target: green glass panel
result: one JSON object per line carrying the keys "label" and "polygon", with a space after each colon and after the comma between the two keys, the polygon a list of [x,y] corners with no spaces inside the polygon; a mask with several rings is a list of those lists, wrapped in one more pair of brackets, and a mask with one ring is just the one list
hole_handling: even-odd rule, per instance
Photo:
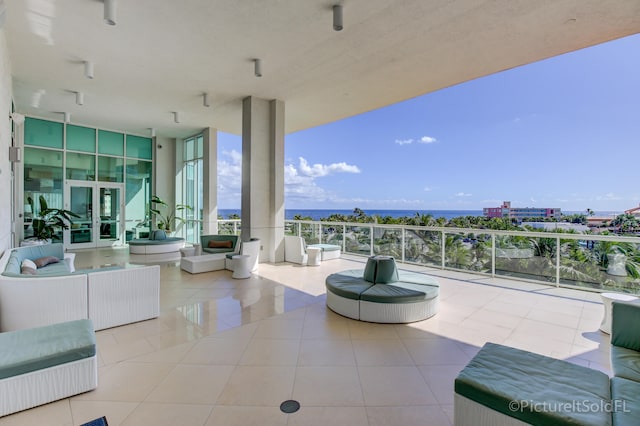
{"label": "green glass panel", "polygon": [[184,145],[185,149],[184,154],[184,159],[185,161],[189,161],[194,159],[194,146],[195,140],[192,138],[184,141]]}
{"label": "green glass panel", "polygon": [[124,134],[120,133],[102,130],[98,130],[98,153],[101,154],[124,156]]}
{"label": "green glass panel", "polygon": [[196,158],[202,158],[203,156],[203,136],[198,136],[196,140]]}
{"label": "green glass panel", "polygon": [[124,172],[123,170],[124,162],[123,158],[99,156],[98,159],[98,180],[108,182],[124,182],[123,178]]}
{"label": "green glass panel", "polygon": [[68,152],[66,155],[66,179],[94,181],[95,179],[95,155],[72,153]]}
{"label": "green glass panel", "polygon": [[[34,217],[38,216],[40,208],[39,200],[41,195],[46,201],[49,208],[63,208],[63,169],[62,152],[58,151],[25,147],[23,159],[24,169],[24,208],[25,238],[29,237],[33,235],[33,229],[30,225]],[[33,203],[28,203],[30,199]]]}
{"label": "green glass panel", "polygon": [[63,124],[55,122],[27,117],[26,116],[24,127],[24,144],[28,145],[63,149]]}
{"label": "green glass panel", "polygon": [[126,156],[131,157],[152,160],[152,139],[150,138],[143,137],[131,135],[127,135],[126,140]]}
{"label": "green glass panel", "polygon": [[132,229],[142,223],[147,219],[147,215],[151,193],[152,162],[132,159],[127,159],[126,162],[125,211],[127,224],[127,232],[131,231],[134,235],[138,235],[139,229]]}
{"label": "green glass panel", "polygon": [[96,133],[95,129],[67,124],[66,145],[67,150],[95,153],[96,149],[96,143],[95,139]]}

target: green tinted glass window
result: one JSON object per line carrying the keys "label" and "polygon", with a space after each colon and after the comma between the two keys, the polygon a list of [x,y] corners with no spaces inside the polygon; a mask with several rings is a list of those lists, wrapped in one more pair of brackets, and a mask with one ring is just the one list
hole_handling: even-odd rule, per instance
{"label": "green tinted glass window", "polygon": [[98,135],[98,153],[101,154],[124,156],[124,134],[120,133],[102,130],[99,130]]}
{"label": "green tinted glass window", "polygon": [[95,129],[72,125],[67,125],[66,144],[66,148],[69,150],[79,151],[95,153],[96,149],[96,133]]}
{"label": "green tinted glass window", "polygon": [[98,181],[115,182],[123,182],[123,166],[124,162],[122,158],[99,156],[98,161]]}
{"label": "green tinted glass window", "polygon": [[203,156],[203,136],[198,136],[196,139],[196,158],[202,158]]}
{"label": "green tinted glass window", "polygon": [[24,127],[24,144],[28,145],[63,149],[63,124],[55,122],[27,117],[26,116]]}
{"label": "green tinted glass window", "polygon": [[[63,169],[62,152],[58,151],[32,148],[26,147],[24,151],[24,192],[35,192],[39,193],[44,192],[62,192]],[[55,207],[62,207],[61,205]]]}
{"label": "green tinted glass window", "polygon": [[141,137],[132,135],[127,135],[126,140],[126,156],[131,157],[143,159],[152,159],[152,138]]}
{"label": "green tinted glass window", "polygon": [[151,193],[152,162],[132,159],[127,159],[126,164],[126,176],[127,180],[126,187],[126,221],[143,221],[147,215]]}
{"label": "green tinted glass window", "polygon": [[91,155],[67,152],[66,155],[66,179],[94,181],[95,179],[95,155]]}

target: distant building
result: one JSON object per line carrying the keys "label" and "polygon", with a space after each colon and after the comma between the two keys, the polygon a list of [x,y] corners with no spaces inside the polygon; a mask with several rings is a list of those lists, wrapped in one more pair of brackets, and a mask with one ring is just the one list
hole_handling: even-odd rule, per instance
{"label": "distant building", "polygon": [[625,214],[630,214],[637,217],[640,217],[640,206],[638,207],[632,208],[624,211]]}
{"label": "distant building", "polygon": [[522,208],[518,207],[511,207],[511,201],[506,201],[499,207],[495,207],[483,208],[483,215],[490,218],[494,217],[501,218],[513,218],[519,220],[526,218],[552,218],[561,219],[561,208],[546,208],[526,207]]}

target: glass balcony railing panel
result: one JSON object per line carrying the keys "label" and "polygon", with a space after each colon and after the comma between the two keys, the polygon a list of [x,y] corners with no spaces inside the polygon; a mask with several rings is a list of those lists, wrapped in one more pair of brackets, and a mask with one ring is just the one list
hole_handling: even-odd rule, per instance
{"label": "glass balcony railing panel", "polygon": [[241,222],[238,220],[218,220],[218,234],[223,235],[236,235],[240,233]]}
{"label": "glass balcony railing panel", "polygon": [[373,239],[374,243],[373,248],[373,254],[378,255],[391,256],[398,260],[402,260],[402,229],[394,229],[374,227],[373,230]]}
{"label": "glass balcony railing panel", "polygon": [[442,233],[438,231],[429,231],[412,228],[408,228],[405,232],[405,261],[411,263],[423,264],[429,266],[440,267],[442,263]]}
{"label": "glass balcony railing panel", "polygon": [[339,245],[341,248],[343,244],[344,235],[343,231],[344,229],[343,225],[336,225],[323,223],[322,228],[322,242],[328,244]]}
{"label": "glass balcony railing panel", "polygon": [[371,253],[371,227],[365,226],[346,226],[345,235],[345,252],[369,256]]}
{"label": "glass balcony railing panel", "polygon": [[296,223],[294,222],[286,221],[284,224],[284,235],[297,235],[297,231],[298,227]]}
{"label": "glass balcony railing panel", "polygon": [[470,232],[456,232],[458,233],[445,232],[445,267],[485,273],[491,272],[491,236],[487,234],[478,234]]}
{"label": "glass balcony railing panel", "polygon": [[640,292],[640,245],[627,242],[584,240],[571,240],[563,239],[561,243],[560,283],[584,288],[618,292],[636,293]]}
{"label": "glass balcony railing panel", "polygon": [[[531,243],[529,248],[520,236],[515,237],[506,235],[501,238],[496,237],[496,260],[495,271],[496,275],[512,276],[515,277],[555,283],[556,279],[556,266],[557,244],[556,238],[536,237],[527,237]],[[511,248],[505,245],[511,243]],[[498,244],[498,240],[503,240],[499,243]]]}
{"label": "glass balcony railing panel", "polygon": [[302,222],[300,229],[300,234],[304,239],[307,245],[313,244],[317,244],[319,242],[319,238],[317,236],[317,230],[318,226],[316,223]]}

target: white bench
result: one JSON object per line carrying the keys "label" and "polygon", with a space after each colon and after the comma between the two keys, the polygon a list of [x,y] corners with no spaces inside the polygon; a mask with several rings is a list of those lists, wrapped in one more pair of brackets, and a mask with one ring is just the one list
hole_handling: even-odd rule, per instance
{"label": "white bench", "polygon": [[182,257],[180,263],[181,269],[193,274],[221,270],[225,269],[225,263],[226,253],[221,253],[219,254],[213,254],[197,256],[190,256]]}

